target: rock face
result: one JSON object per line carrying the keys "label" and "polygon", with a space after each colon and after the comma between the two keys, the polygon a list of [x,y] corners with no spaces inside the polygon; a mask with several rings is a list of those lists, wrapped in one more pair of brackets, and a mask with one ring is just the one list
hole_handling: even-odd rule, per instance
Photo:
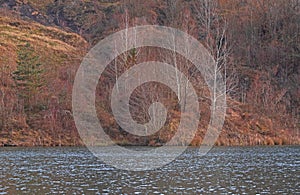
{"label": "rock face", "polygon": [[[0,0],[0,77],[0,146],[53,146],[78,145],[82,144],[73,120],[71,102],[72,88],[76,71],[83,57],[89,49],[104,37],[120,29],[125,29],[126,23],[130,26],[148,24],[155,24],[173,26],[182,30],[188,29],[189,33],[201,41],[205,41],[205,34],[197,25],[197,13],[190,1],[184,1],[179,5],[168,5],[166,1],[147,1],[125,4],[120,1],[42,0]],[[220,2],[219,12],[227,17],[231,31],[228,40],[233,46],[229,65],[233,68],[235,87],[234,92],[229,94],[227,103],[228,107],[224,126],[216,145],[268,145],[299,144],[299,101],[300,97],[299,82],[299,39],[295,39],[298,26],[294,24],[297,20],[287,1],[281,5],[271,8],[281,13],[290,13],[286,15],[277,15],[277,20],[266,22],[267,19],[273,18],[271,12],[267,12],[271,16],[259,15],[262,11],[253,12],[253,21],[248,21],[248,10],[256,10],[261,8],[253,9],[251,1],[246,1],[242,4],[233,4],[225,0]],[[123,131],[116,123],[111,111],[104,103],[110,94],[102,91],[110,89],[111,81],[104,79],[105,85],[97,92],[98,104],[97,110],[99,119],[105,129],[115,141],[123,145],[143,145],[160,146],[170,139],[178,127],[180,114],[177,109],[170,110],[168,121],[163,133],[156,134],[147,140],[143,138],[134,137]],[[32,46],[34,56],[38,56],[43,72],[41,76],[44,81],[28,111],[12,76],[17,69],[20,58],[19,51],[28,43]],[[198,131],[191,145],[199,145],[204,137],[209,119],[209,103],[205,103]],[[179,143],[186,144],[184,135]],[[168,102],[169,106],[177,106],[172,102]],[[235,10],[241,10],[241,15]]]}

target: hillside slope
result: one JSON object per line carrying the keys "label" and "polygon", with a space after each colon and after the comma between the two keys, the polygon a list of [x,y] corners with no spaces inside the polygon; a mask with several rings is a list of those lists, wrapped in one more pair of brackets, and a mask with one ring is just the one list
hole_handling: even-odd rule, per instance
{"label": "hillside slope", "polygon": [[[130,26],[146,24],[155,24],[171,26],[187,31],[202,42],[206,41],[205,34],[201,28],[194,2],[188,1],[157,1],[138,1],[134,3],[130,1],[113,1],[49,0],[41,2],[34,0],[16,0],[0,1],[0,5],[3,16],[0,21],[1,79],[1,120],[0,145],[48,145],[80,145],[81,141],[78,136],[71,113],[71,93],[73,80],[80,61],[86,52],[102,38],[120,29],[124,29],[126,25]],[[231,44],[231,52],[229,60],[229,69],[234,77],[235,88],[229,95],[227,115],[223,130],[216,145],[299,144],[300,140],[299,132],[300,66],[299,47],[300,43],[299,32],[299,17],[296,13],[300,5],[294,7],[289,5],[290,1],[284,1],[278,0],[276,4],[268,1],[262,5],[257,5],[252,1],[235,2],[223,0],[219,0],[218,14],[227,18],[229,29],[228,40]],[[18,53],[26,43],[30,43],[39,58],[44,69],[43,77],[46,83],[38,94],[37,101],[29,112],[24,109],[24,102],[20,102],[14,80],[11,75],[17,69]],[[159,136],[154,136],[146,141],[141,138],[132,137],[121,130],[115,122],[110,110],[101,106],[106,103],[109,92],[98,94],[98,116],[105,129],[110,132],[116,141],[122,144],[160,145],[169,139],[173,129],[178,125],[178,120],[170,120],[165,133]],[[199,145],[203,137],[209,119],[207,116],[210,111],[205,107],[203,111],[206,115],[199,125],[199,130],[192,144]],[[177,119],[181,114],[172,109],[172,116]],[[107,82],[108,86],[101,86],[108,90],[111,83]],[[184,137],[181,143],[185,144]]]}

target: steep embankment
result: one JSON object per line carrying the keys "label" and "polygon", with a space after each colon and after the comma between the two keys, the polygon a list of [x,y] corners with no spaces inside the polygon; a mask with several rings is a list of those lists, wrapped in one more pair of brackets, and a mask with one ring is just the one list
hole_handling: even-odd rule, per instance
{"label": "steep embankment", "polygon": [[[84,39],[77,35],[72,33],[68,33],[52,27],[48,27],[32,22],[27,22],[19,19],[15,19],[4,17],[0,17],[0,71],[1,69],[0,98],[1,117],[0,126],[0,145],[24,145],[28,146],[39,145],[74,145],[80,143],[75,128],[71,121],[70,110],[71,92],[73,79],[81,58],[84,55],[87,48],[87,44]],[[42,73],[38,75],[43,82],[36,95],[33,109],[28,110],[24,109],[24,98],[19,98],[23,95],[13,79],[13,73],[17,70],[18,62],[26,63],[26,60],[20,58],[20,52],[29,52],[23,47],[27,44],[29,44],[34,53],[27,53],[28,57],[38,57],[38,61],[41,65]],[[61,131],[63,125],[65,131]]]}

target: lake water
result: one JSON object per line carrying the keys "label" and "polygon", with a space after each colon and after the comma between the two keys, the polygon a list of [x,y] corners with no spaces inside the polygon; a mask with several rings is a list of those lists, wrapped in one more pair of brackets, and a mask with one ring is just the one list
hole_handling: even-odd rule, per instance
{"label": "lake water", "polygon": [[184,154],[168,165],[157,170],[143,172],[121,171],[104,164],[98,160],[85,148],[0,148],[0,194],[184,194],[300,194],[300,146],[286,146],[282,147],[219,147],[215,148],[204,157],[199,157],[197,148],[189,148]]}

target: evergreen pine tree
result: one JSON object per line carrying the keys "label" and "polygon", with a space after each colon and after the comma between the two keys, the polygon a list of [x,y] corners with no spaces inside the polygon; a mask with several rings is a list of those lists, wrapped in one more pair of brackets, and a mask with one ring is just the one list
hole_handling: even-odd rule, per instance
{"label": "evergreen pine tree", "polygon": [[17,70],[13,72],[13,78],[15,81],[18,92],[18,95],[20,99],[24,102],[24,107],[25,111],[29,111],[33,109],[33,104],[36,104],[37,98],[36,96],[43,85],[43,81],[41,77],[43,70],[39,61],[39,56],[35,55],[34,50],[28,42],[25,46],[21,46],[18,51]]}

